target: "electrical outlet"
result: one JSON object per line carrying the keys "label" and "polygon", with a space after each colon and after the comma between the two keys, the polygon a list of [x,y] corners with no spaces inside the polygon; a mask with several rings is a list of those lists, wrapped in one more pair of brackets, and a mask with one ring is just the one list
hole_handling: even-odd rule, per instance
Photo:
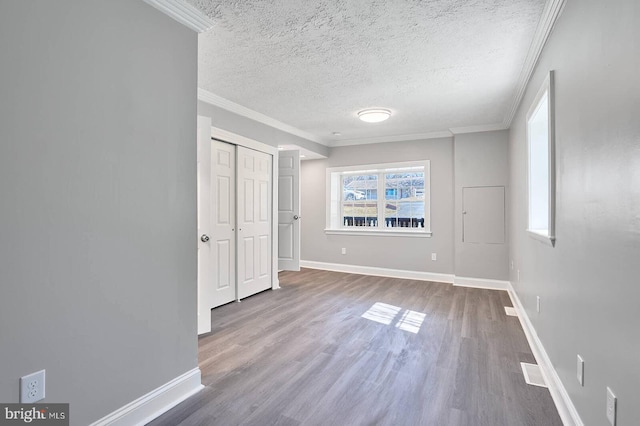
{"label": "electrical outlet", "polygon": [[520,271],[518,268],[517,273],[517,280],[519,283],[520,279]]}
{"label": "electrical outlet", "polygon": [[584,387],[584,361],[582,357],[578,354],[577,357],[577,379],[580,385]]}
{"label": "electrical outlet", "polygon": [[513,270],[514,270],[514,263],[513,259],[510,263],[510,269]]}
{"label": "electrical outlet", "polygon": [[20,378],[20,403],[33,403],[42,400],[45,396],[45,369]]}
{"label": "electrical outlet", "polygon": [[341,250],[341,254],[344,255],[348,254],[347,253],[347,252],[346,248],[342,248]]}
{"label": "electrical outlet", "polygon": [[436,261],[437,259],[437,253],[431,253],[431,259],[432,261]]}
{"label": "electrical outlet", "polygon": [[536,307],[537,313],[540,313],[540,296],[537,296],[536,299]]}
{"label": "electrical outlet", "polygon": [[607,395],[606,414],[607,418],[612,426],[615,426],[616,422],[616,411],[617,399],[615,395],[609,387],[607,387]]}

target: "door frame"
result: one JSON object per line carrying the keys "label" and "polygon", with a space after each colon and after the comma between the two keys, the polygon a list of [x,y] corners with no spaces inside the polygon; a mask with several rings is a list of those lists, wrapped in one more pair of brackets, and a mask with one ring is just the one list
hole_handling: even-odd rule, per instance
{"label": "door frame", "polygon": [[[210,205],[207,206],[205,215],[202,211],[203,201],[201,197],[203,193],[201,186],[203,184],[202,167],[200,163],[204,157],[208,157],[210,162],[211,153],[210,132],[211,120],[207,117],[198,116],[197,119],[197,174],[196,178],[197,198],[197,210],[196,223],[197,233],[195,236],[197,241],[197,268],[196,283],[197,331],[198,335],[211,332],[211,308],[207,302],[210,298],[210,289],[202,285],[203,282],[210,280],[212,265],[203,265],[201,262],[202,255],[200,251],[205,250],[209,251],[201,240],[201,235],[206,232],[210,232],[207,226],[202,227],[204,217],[210,220]],[[211,192],[209,189],[207,203],[210,204]],[[210,166],[207,172],[210,181],[211,170]],[[206,184],[209,188],[210,182]]]}
{"label": "door frame", "polygon": [[272,159],[272,174],[271,178],[272,182],[272,193],[271,236],[272,244],[271,259],[272,263],[271,274],[271,288],[275,290],[280,288],[278,276],[278,227],[277,218],[278,212],[277,208],[278,192],[278,186],[274,183],[278,181],[278,148],[223,129],[211,125],[211,137],[218,140],[262,152],[271,155]]}

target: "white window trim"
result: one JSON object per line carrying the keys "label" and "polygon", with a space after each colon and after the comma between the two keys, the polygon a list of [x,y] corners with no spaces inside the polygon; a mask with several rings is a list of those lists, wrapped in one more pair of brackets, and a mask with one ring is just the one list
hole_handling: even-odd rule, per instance
{"label": "white window trim", "polygon": [[[554,72],[552,69],[548,74],[533,101],[528,111],[526,118],[527,150],[527,234],[533,238],[554,247],[556,238],[555,231],[556,191],[555,147],[555,101],[554,78]],[[529,121],[537,110],[541,100],[547,93],[549,122],[548,131],[549,132],[548,139],[548,168],[549,172],[548,181],[549,186],[548,191],[549,200],[548,207],[548,228],[547,232],[542,232],[535,230],[529,229],[531,209],[530,202],[531,174],[531,157],[530,152],[531,148],[530,131]]]}
{"label": "white window trim", "polygon": [[[325,235],[360,235],[428,238],[432,236],[430,225],[431,221],[430,207],[431,203],[431,188],[430,160],[390,163],[372,164],[327,168],[326,173],[326,222]],[[424,228],[408,228],[360,227],[344,227],[341,220],[336,220],[336,215],[340,216],[342,189],[338,188],[332,200],[332,174],[349,172],[376,173],[386,169],[414,167],[424,167],[425,181],[424,194],[425,198],[424,221]],[[341,179],[337,178],[337,182],[333,182],[333,186],[339,185]],[[332,226],[332,221],[337,224]],[[379,201],[385,199],[379,197]]]}

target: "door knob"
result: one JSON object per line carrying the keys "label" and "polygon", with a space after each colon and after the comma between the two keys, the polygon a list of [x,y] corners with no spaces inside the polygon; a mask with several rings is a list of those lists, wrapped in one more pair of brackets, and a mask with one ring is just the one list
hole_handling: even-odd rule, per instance
{"label": "door knob", "polygon": [[203,234],[200,239],[201,239],[201,241],[206,243],[207,242],[210,240],[209,236],[205,234]]}
{"label": "door knob", "polygon": [[294,220],[299,220],[297,219],[301,218],[301,216],[295,215],[293,217]]}

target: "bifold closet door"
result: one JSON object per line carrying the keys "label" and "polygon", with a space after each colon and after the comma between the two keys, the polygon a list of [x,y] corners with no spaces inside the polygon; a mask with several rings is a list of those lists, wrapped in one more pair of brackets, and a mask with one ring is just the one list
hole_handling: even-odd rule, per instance
{"label": "bifold closet door", "polygon": [[271,238],[272,166],[272,157],[264,153],[238,146],[237,151],[237,208],[238,243],[237,258],[238,298],[241,299],[261,291],[271,288],[272,250]]}
{"label": "bifold closet door", "polygon": [[211,191],[212,195],[211,212],[212,233],[210,237],[211,253],[211,260],[214,266],[212,276],[212,308],[228,303],[236,299],[236,239],[235,235],[236,177],[236,146],[228,143],[212,140],[212,156]]}

